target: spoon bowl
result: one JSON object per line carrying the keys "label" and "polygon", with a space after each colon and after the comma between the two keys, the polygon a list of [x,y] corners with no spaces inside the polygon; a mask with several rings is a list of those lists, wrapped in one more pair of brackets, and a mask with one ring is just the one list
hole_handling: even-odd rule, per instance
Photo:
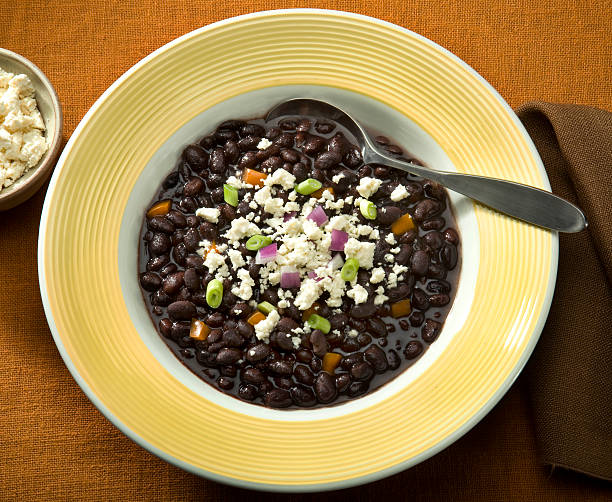
{"label": "spoon bowl", "polygon": [[402,170],[415,175],[430,179],[452,190],[462,194],[504,214],[541,227],[562,232],[575,233],[587,228],[587,221],[583,212],[576,206],[568,201],[549,192],[512,181],[469,174],[440,171],[432,169],[392,157],[378,147],[360,123],[343,110],[326,101],[304,98],[296,98],[279,103],[267,113],[266,121],[289,115],[309,115],[331,119],[341,124],[354,136],[361,150],[363,160],[365,164],[381,164]]}

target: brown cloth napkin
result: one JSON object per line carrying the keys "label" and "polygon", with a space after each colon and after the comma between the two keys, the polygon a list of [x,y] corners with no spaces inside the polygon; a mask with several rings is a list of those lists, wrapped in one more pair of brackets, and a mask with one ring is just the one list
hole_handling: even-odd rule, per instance
{"label": "brown cloth napkin", "polygon": [[612,481],[612,170],[612,113],[584,106],[532,102],[522,106],[516,111],[532,138],[543,160],[554,192],[579,205],[584,211],[589,222],[589,230],[576,234],[560,234],[559,265],[557,283],[549,316],[540,340],[527,367],[528,383],[535,421],[536,434],[542,460],[553,467],[560,466]]}

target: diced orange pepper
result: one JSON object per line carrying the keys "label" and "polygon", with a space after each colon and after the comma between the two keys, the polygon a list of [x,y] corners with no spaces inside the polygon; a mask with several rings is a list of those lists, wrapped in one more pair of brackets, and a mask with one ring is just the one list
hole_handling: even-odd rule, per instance
{"label": "diced orange pepper", "polygon": [[324,191],[328,191],[331,195],[335,195],[334,192],[333,187],[322,187],[311,194],[311,197],[316,198],[318,198],[317,199],[322,197]]}
{"label": "diced orange pepper", "polygon": [[146,214],[147,218],[152,218],[156,216],[162,216],[167,214],[171,208],[173,202],[169,199],[163,200],[156,203],[148,210]]}
{"label": "diced orange pepper", "polygon": [[212,252],[217,253],[219,252],[214,241],[213,241],[210,247],[204,256],[205,259],[207,255]]}
{"label": "diced orange pepper", "polygon": [[262,313],[259,311],[255,311],[247,320],[248,323],[254,326],[265,319],[266,319],[266,316]]}
{"label": "diced orange pepper", "polygon": [[411,313],[411,307],[409,299],[405,299],[394,303],[391,306],[391,313],[394,318],[398,318],[406,316]]}
{"label": "diced orange pepper", "polygon": [[331,352],[327,352],[323,358],[322,365],[322,369],[327,372],[333,374],[336,368],[339,364],[341,359],[342,359],[342,355],[338,353]]}
{"label": "diced orange pepper", "polygon": [[407,232],[416,228],[415,224],[410,214],[406,213],[395,221],[391,226],[392,232],[396,235],[401,235]]}
{"label": "diced orange pepper", "polygon": [[248,184],[255,186],[261,187],[264,185],[264,181],[267,177],[267,174],[259,171],[248,168],[245,168],[243,175],[243,181]]}
{"label": "diced orange pepper", "polygon": [[203,321],[196,319],[192,319],[191,323],[190,332],[190,337],[196,340],[202,341],[206,339],[209,334],[211,330]]}
{"label": "diced orange pepper", "polygon": [[311,307],[303,312],[302,317],[303,321],[305,321],[313,314],[317,313],[319,308],[319,304],[315,302],[316,303],[313,303]]}

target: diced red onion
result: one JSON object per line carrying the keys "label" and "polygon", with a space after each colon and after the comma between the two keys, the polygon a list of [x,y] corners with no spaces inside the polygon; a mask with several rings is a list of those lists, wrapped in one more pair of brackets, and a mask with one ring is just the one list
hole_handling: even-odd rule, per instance
{"label": "diced red onion", "polygon": [[288,212],[287,214],[286,212],[283,218],[283,221],[286,222],[292,219],[296,216],[296,212]]}
{"label": "diced red onion", "polygon": [[329,263],[329,265],[331,268],[331,270],[336,270],[340,268],[344,265],[344,260],[341,255],[342,254],[336,254]]}
{"label": "diced red onion", "polygon": [[317,274],[313,271],[311,271],[307,274],[309,278],[314,280],[317,282],[321,281],[323,278],[317,276]]}
{"label": "diced red onion", "polygon": [[328,221],[328,217],[323,209],[320,205],[317,205],[307,217],[307,219],[314,221],[319,227]]}
{"label": "diced red onion", "polygon": [[343,251],[346,244],[349,238],[349,236],[347,232],[335,229],[333,229],[331,233],[331,243],[329,249],[331,251]]}
{"label": "diced red onion", "polygon": [[268,263],[272,261],[276,258],[277,252],[277,243],[273,243],[260,249],[259,249],[256,255],[256,264],[263,264]]}
{"label": "diced red onion", "polygon": [[283,266],[281,268],[280,287],[284,289],[296,289],[300,288],[301,282],[300,275],[296,268],[291,266]]}

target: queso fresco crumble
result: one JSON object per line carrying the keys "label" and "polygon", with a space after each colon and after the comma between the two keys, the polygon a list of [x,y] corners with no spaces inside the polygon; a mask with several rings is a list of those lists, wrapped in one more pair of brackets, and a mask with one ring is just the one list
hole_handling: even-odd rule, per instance
{"label": "queso fresco crumble", "polygon": [[10,186],[31,168],[37,165],[47,149],[47,144],[44,136],[45,126],[37,106],[34,94],[34,89],[28,77],[23,74],[16,75],[5,71],[0,67],[0,189]]}
{"label": "queso fresco crumble", "polygon": [[[140,282],[152,315],[163,338],[188,367],[222,391],[246,401],[277,408],[322,406],[349,400],[376,389],[413,363],[439,335],[454,293],[457,271],[459,238],[448,206],[446,191],[439,185],[381,165],[363,165],[359,150],[339,124],[310,117],[288,117],[273,122],[230,120],[220,125],[214,133],[185,148],[177,169],[169,174],[144,219]],[[395,156],[404,153],[385,137],[379,136],[376,141]]]}

